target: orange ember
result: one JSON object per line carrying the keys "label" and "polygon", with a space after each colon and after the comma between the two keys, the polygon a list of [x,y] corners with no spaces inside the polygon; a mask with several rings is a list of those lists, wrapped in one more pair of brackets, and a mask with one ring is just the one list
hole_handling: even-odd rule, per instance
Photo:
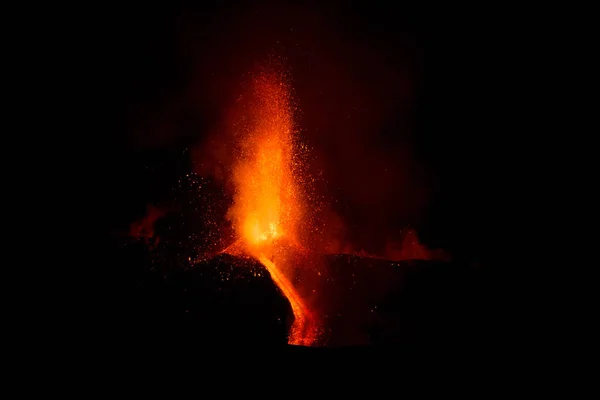
{"label": "orange ember", "polygon": [[290,90],[282,74],[272,73],[263,73],[253,78],[253,91],[245,103],[248,107],[246,117],[241,125],[236,125],[239,145],[239,156],[233,170],[233,179],[235,186],[234,202],[228,213],[239,240],[225,252],[243,252],[259,260],[268,270],[273,280],[290,302],[294,316],[294,320],[289,337],[289,344],[306,345],[314,344],[317,338],[314,319],[288,276],[293,267],[285,259],[277,260],[278,266],[267,256],[273,254],[285,243],[297,245],[302,211],[301,189],[296,178],[294,151],[295,145],[295,130]]}

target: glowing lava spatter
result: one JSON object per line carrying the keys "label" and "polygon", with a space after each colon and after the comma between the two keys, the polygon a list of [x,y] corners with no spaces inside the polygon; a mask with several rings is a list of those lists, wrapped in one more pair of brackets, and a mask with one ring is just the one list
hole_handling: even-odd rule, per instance
{"label": "glowing lava spatter", "polygon": [[239,148],[238,158],[233,170],[235,189],[234,202],[228,213],[239,240],[223,252],[250,255],[260,261],[269,272],[273,280],[290,302],[294,316],[294,321],[289,334],[289,343],[308,346],[315,343],[317,336],[316,322],[288,276],[293,266],[288,265],[285,258],[277,259],[278,266],[266,256],[285,246],[299,247],[298,234],[303,213],[302,193],[296,177],[298,172],[295,166],[295,131],[290,89],[282,74],[275,72],[264,72],[255,76],[252,83],[253,91],[245,100],[247,114],[242,122],[236,125]]}

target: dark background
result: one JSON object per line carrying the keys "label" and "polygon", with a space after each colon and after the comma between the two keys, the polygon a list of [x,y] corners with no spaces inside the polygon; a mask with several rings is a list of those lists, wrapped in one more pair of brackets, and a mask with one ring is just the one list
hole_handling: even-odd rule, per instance
{"label": "dark background", "polygon": [[[97,71],[89,80],[98,87],[99,130],[95,147],[106,147],[105,179],[100,194],[107,196],[108,224],[126,225],[143,215],[147,203],[159,203],[167,197],[188,161],[183,158],[211,158],[203,149],[218,129],[220,120],[236,93],[239,77],[271,53],[283,56],[288,60],[301,113],[298,123],[308,144],[314,149],[313,170],[323,171],[328,199],[335,199],[333,207],[355,247],[377,247],[359,235],[388,237],[407,224],[414,225],[423,240],[457,255],[475,259],[492,258],[499,244],[496,238],[508,223],[503,205],[511,159],[504,153],[511,147],[505,123],[511,99],[505,97],[509,61],[504,50],[507,33],[497,27],[502,15],[481,11],[476,18],[459,8],[426,9],[413,6],[354,5],[343,3],[288,5],[252,4],[222,4],[195,6],[178,3],[104,10],[93,51]],[[185,149],[200,148],[196,156],[180,153]]]}
{"label": "dark background", "polygon": [[[219,122],[236,93],[239,77],[271,53],[285,57],[293,77],[295,94],[301,111],[298,121],[305,139],[313,148],[313,171],[322,171],[325,183],[318,188],[332,203],[330,217],[336,222],[342,237],[354,247],[377,251],[406,224],[413,226],[426,246],[446,249],[454,259],[501,271],[510,247],[512,225],[510,205],[511,158],[507,156],[513,145],[508,119],[514,94],[508,91],[515,60],[508,55],[509,38],[501,11],[447,6],[430,7],[401,4],[328,2],[326,6],[308,2],[289,5],[204,2],[200,6],[178,1],[153,5],[113,7],[97,10],[81,20],[91,38],[83,46],[90,69],[82,84],[91,96],[87,148],[93,161],[94,186],[90,195],[98,205],[94,228],[107,233],[99,243],[106,251],[97,257],[113,264],[124,231],[146,214],[148,204],[173,204],[173,188],[181,176],[191,171],[210,175],[210,171],[198,169],[198,160],[216,163],[210,152],[210,141],[219,137]],[[119,286],[120,273],[99,272],[111,286]]]}

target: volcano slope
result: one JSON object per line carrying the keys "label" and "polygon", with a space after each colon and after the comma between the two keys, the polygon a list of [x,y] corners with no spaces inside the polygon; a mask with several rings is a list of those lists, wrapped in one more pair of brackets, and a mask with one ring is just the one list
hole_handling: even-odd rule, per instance
{"label": "volcano slope", "polygon": [[[496,336],[497,292],[487,271],[463,263],[419,260],[398,262],[342,254],[336,255],[321,255],[311,268],[305,269],[310,277],[296,276],[293,282],[305,282],[299,291],[305,296],[312,311],[318,316],[321,333],[319,345],[325,348],[418,346],[427,348],[486,344]],[[157,260],[143,244],[129,245],[121,254],[119,271],[114,271],[120,283],[111,296],[111,304],[117,303],[105,329],[122,344],[128,343],[152,347],[163,346],[287,347],[287,337],[293,318],[289,302],[273,282],[264,266],[252,259],[223,254],[181,267],[176,267]]]}

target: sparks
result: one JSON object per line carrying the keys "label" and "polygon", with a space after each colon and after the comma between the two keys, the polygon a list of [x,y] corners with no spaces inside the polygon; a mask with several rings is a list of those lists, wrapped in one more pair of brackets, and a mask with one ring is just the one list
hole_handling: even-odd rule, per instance
{"label": "sparks", "polygon": [[290,344],[310,346],[317,341],[317,324],[306,304],[297,291],[289,276],[294,267],[285,257],[277,260],[277,264],[266,255],[280,251],[283,246],[292,246],[298,250],[304,251],[299,242],[298,233],[304,209],[302,201],[302,189],[298,183],[294,157],[296,142],[290,88],[282,74],[274,72],[263,72],[253,79],[253,94],[249,103],[249,118],[239,134],[239,156],[233,170],[235,189],[234,202],[228,214],[239,240],[223,251],[232,254],[243,254],[252,256],[264,265],[273,280],[290,303],[294,317],[288,340]]}

